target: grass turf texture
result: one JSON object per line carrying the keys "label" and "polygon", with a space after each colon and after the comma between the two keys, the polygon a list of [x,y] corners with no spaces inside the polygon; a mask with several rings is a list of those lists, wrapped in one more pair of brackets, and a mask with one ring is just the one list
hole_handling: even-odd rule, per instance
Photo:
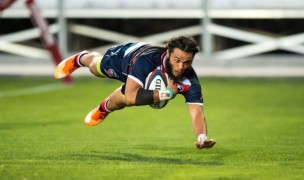
{"label": "grass turf texture", "polygon": [[182,96],[178,96],[162,110],[154,110],[148,106],[142,107],[132,107],[113,113],[101,124],[95,127],[85,127],[83,120],[85,115],[99,103],[105,97],[121,84],[118,82],[93,78],[76,78],[74,85],[62,89],[35,94],[10,96],[2,95],[17,89],[59,82],[49,78],[15,78],[1,77],[0,82],[0,92],[2,96],[0,100],[0,179],[303,179],[304,143],[304,79],[299,78],[283,79],[240,79],[218,78],[202,78],[204,98],[204,108],[208,123],[209,137],[217,139],[217,143],[213,149],[205,150],[198,150],[193,147],[195,139],[187,109]]}

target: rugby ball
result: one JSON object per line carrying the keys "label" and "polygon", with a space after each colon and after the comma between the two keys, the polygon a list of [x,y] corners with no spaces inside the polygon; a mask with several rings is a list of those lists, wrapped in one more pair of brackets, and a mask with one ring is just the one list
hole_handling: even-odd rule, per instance
{"label": "rugby ball", "polygon": [[[145,89],[150,90],[166,90],[167,84],[168,86],[169,78],[169,77],[166,72],[159,70],[152,70],[154,71],[150,72],[146,79],[145,85]],[[151,107],[156,109],[160,109],[164,107],[165,107],[168,102],[168,100],[164,100],[154,104],[149,105],[151,106]]]}

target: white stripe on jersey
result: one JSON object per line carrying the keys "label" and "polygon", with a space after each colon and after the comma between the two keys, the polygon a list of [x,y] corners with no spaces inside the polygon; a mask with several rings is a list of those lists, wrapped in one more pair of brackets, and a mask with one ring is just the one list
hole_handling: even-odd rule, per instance
{"label": "white stripe on jersey", "polygon": [[168,54],[164,55],[163,59],[161,60],[162,64],[161,69],[163,66],[164,70],[166,69],[165,62],[167,55]]}
{"label": "white stripe on jersey", "polygon": [[128,75],[128,78],[130,78],[135,81],[142,87],[144,86],[142,82],[137,78],[131,75]]}
{"label": "white stripe on jersey", "polygon": [[149,50],[145,50],[142,54],[142,55],[146,55],[157,51],[154,49],[147,49]]}
{"label": "white stripe on jersey", "polygon": [[186,104],[194,104],[198,105],[203,106],[203,103],[196,103],[186,102]]}
{"label": "white stripe on jersey", "polygon": [[128,48],[125,52],[124,57],[133,51],[144,45],[148,44],[147,43],[141,42],[139,43],[138,43],[135,45]]}
{"label": "white stripe on jersey", "polygon": [[191,86],[191,83],[189,79],[188,80],[185,76],[183,77],[177,81],[179,83],[184,85]]}

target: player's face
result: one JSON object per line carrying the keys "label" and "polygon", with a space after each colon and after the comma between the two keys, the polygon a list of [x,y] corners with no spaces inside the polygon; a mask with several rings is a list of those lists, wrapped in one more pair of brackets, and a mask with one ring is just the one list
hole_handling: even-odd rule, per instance
{"label": "player's face", "polygon": [[167,73],[171,76],[177,79],[183,76],[188,69],[191,68],[192,63],[193,59],[193,53],[188,53],[183,51],[178,48],[175,48],[172,53],[167,52],[168,56],[168,58],[166,64]]}

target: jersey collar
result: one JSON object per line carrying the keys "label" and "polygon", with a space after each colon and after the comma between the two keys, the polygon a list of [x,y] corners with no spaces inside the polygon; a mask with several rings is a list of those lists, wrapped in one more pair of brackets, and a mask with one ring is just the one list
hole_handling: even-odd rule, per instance
{"label": "jersey collar", "polygon": [[164,52],[163,52],[160,59],[161,63],[161,70],[162,70],[166,71],[165,66],[165,62],[167,54],[167,51],[166,51]]}

